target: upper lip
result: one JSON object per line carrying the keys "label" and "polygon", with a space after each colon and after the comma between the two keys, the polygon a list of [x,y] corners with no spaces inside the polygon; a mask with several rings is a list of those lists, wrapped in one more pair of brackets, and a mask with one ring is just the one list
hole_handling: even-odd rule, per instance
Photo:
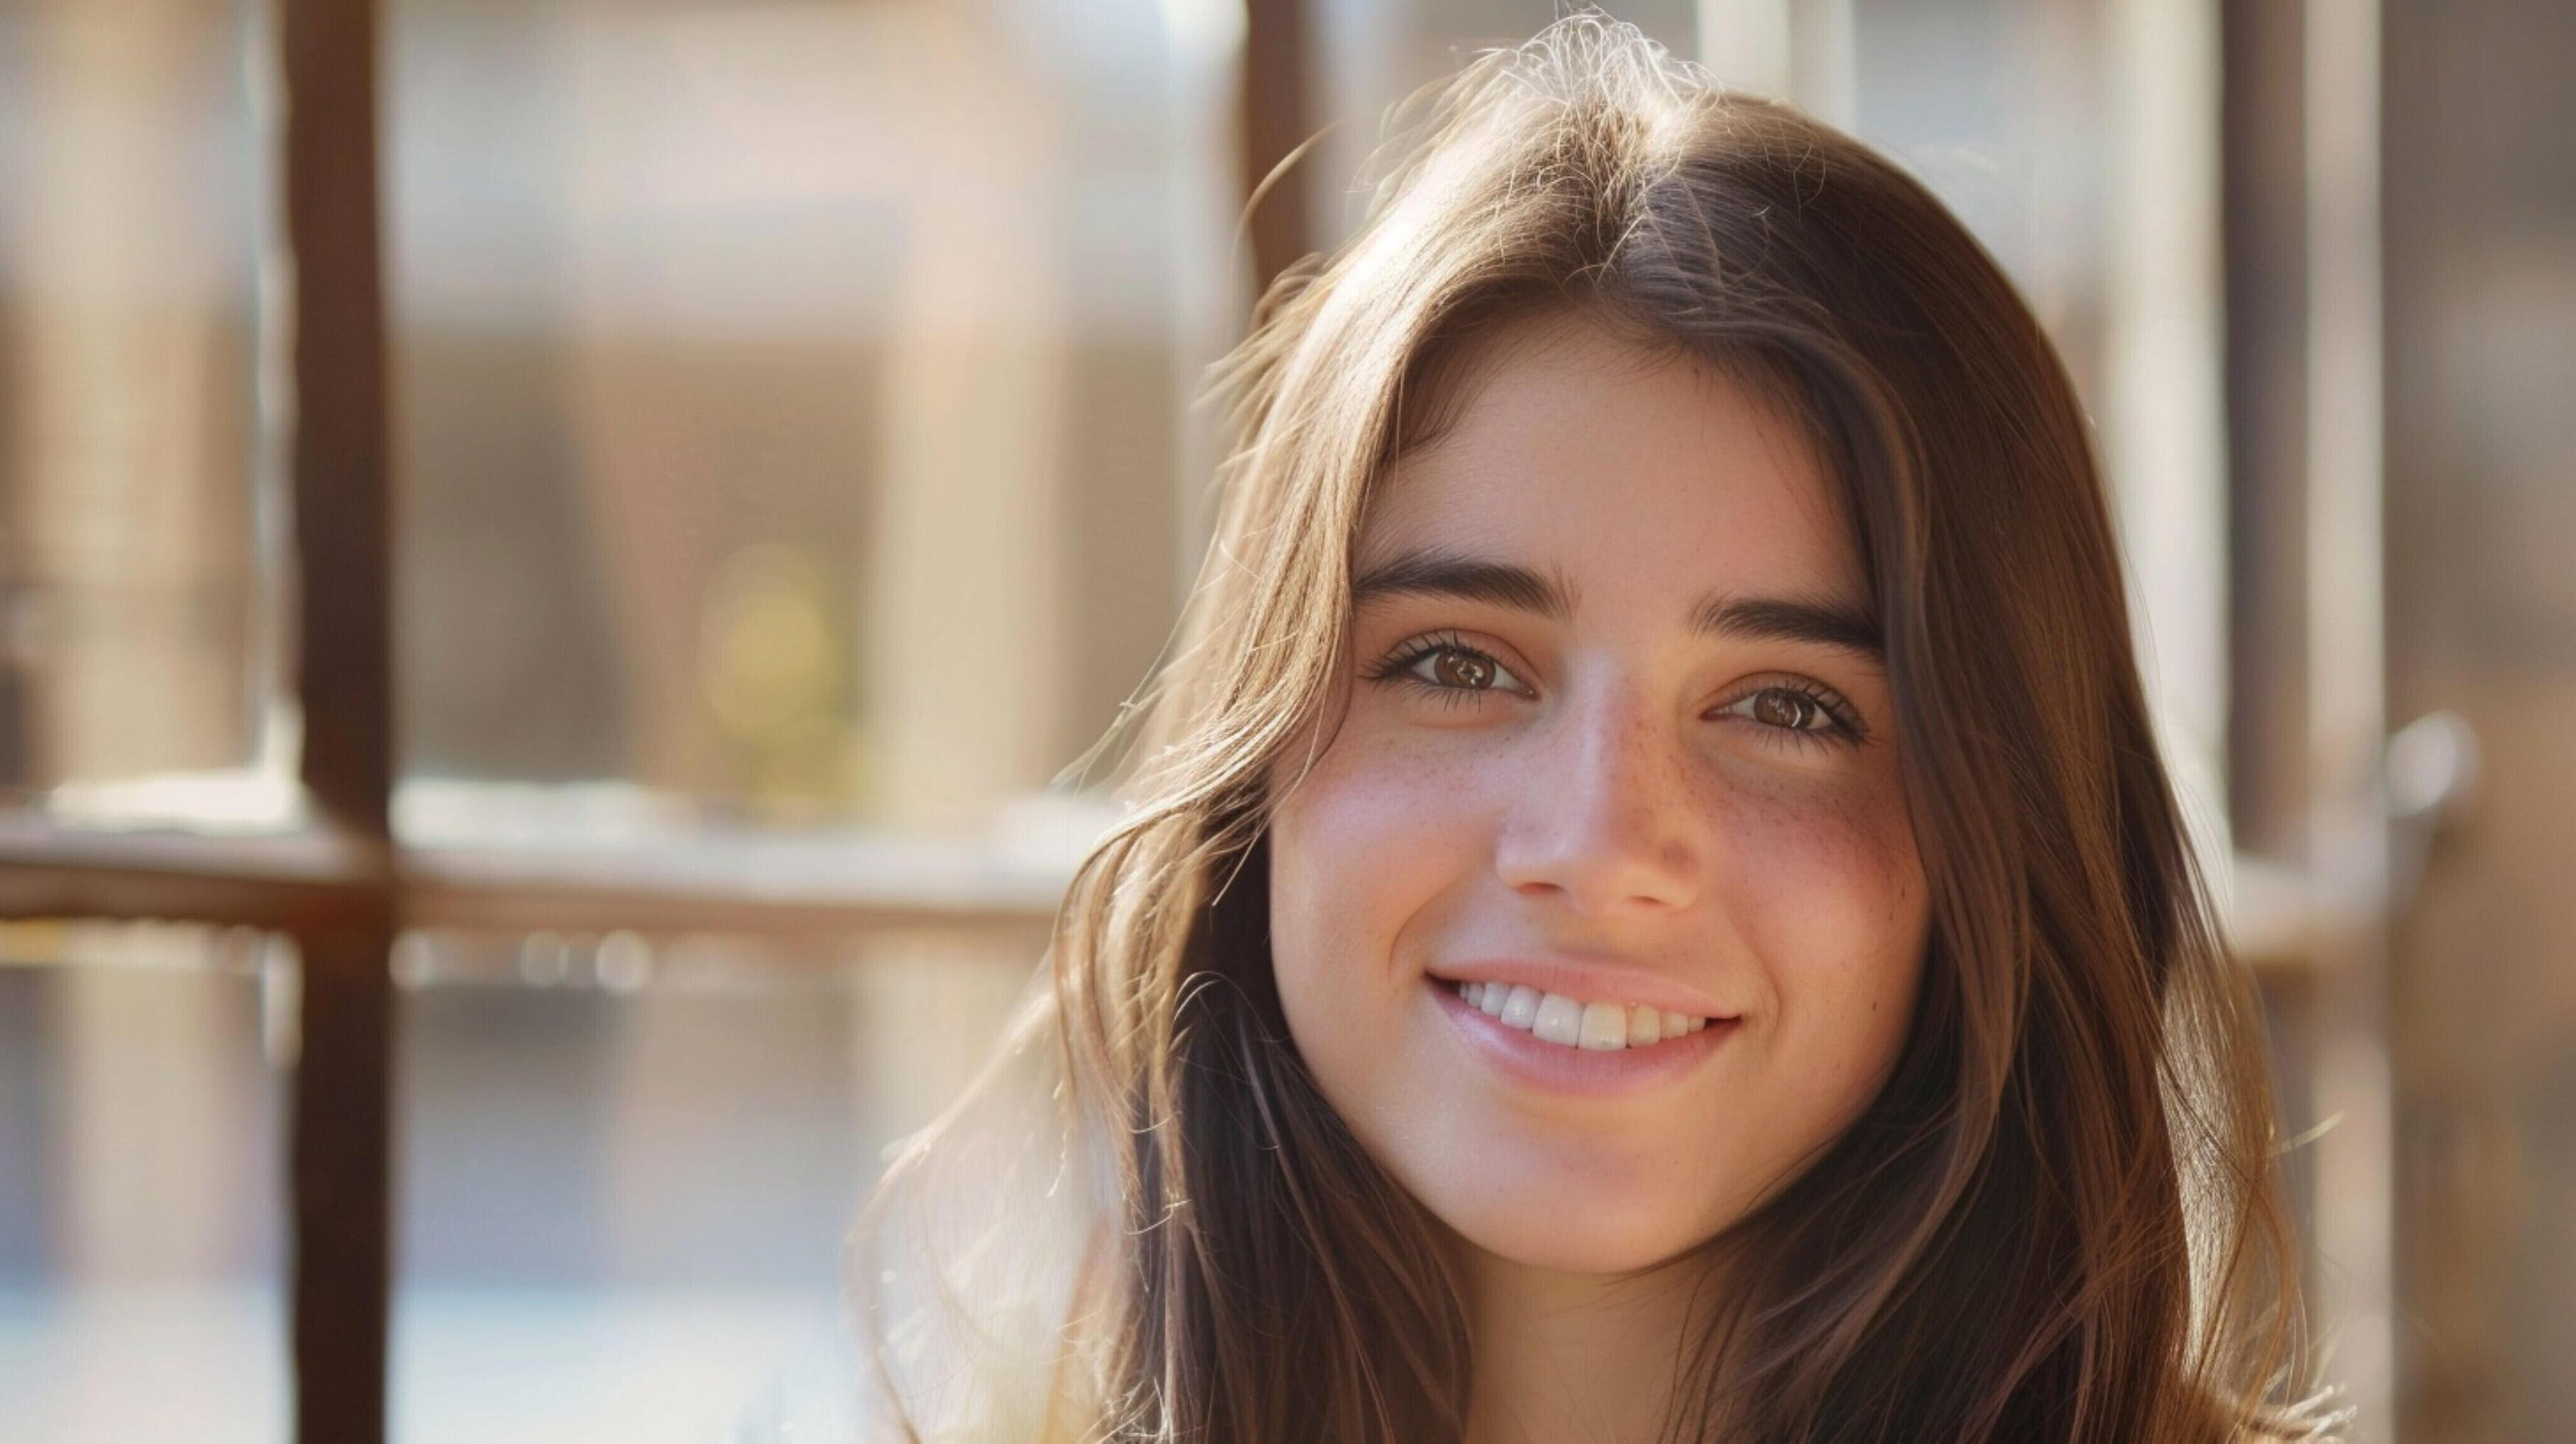
{"label": "upper lip", "polygon": [[1737,1016],[1704,993],[1664,973],[1633,965],[1529,956],[1444,962],[1429,969],[1430,976],[1453,982],[1488,982],[1522,986],[1592,1002],[1644,1005],[1689,1016],[1729,1019]]}

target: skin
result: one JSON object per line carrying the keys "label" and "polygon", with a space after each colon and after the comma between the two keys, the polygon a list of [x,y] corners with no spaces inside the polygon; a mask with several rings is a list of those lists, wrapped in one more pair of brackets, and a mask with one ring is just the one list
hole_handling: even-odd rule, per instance
{"label": "skin", "polygon": [[[1695,1252],[1790,1180],[1865,1109],[1897,1060],[1922,962],[1928,895],[1906,807],[1888,683],[1874,656],[1812,640],[1706,635],[1687,620],[1711,592],[1815,603],[1868,617],[1865,577],[1820,465],[1798,428],[1755,391],[1700,362],[1653,353],[1580,315],[1522,321],[1490,341],[1448,432],[1399,460],[1372,505],[1355,553],[1355,577],[1409,548],[1430,547],[1528,566],[1571,595],[1561,620],[1493,601],[1400,592],[1361,600],[1341,681],[1314,733],[1275,767],[1270,886],[1276,979],[1292,1035],[1323,1093],[1374,1157],[1455,1236],[1479,1355],[1473,1439],[1651,1439],[1666,1407],[1689,1292],[1709,1284]],[[1427,975],[1445,962],[1504,956],[1611,960],[1667,974],[1721,1002],[1742,1021],[1688,1073],[1637,1096],[1578,1098],[1512,1079],[1472,1050]],[[1863,735],[1835,736],[1829,710],[1782,687],[1836,704]],[[1426,639],[1480,652],[1403,659]]]}

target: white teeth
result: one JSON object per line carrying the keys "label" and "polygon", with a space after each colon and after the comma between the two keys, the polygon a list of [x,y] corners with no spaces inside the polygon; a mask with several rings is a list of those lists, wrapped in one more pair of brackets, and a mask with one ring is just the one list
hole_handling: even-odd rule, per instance
{"label": "white teeth", "polygon": [[1542,1040],[1572,1046],[1580,1044],[1585,1005],[1574,999],[1552,993],[1543,994],[1536,1009],[1531,1031]]}
{"label": "white teeth", "polygon": [[1562,1046],[1601,1051],[1647,1046],[1704,1030],[1710,1019],[1636,1005],[1584,1001],[1522,985],[1506,985],[1495,981],[1455,984],[1466,1003],[1510,1026]]}
{"label": "white teeth", "polygon": [[1619,1004],[1594,1002],[1584,1006],[1581,1016],[1577,1045],[1586,1049],[1606,1051],[1624,1049],[1628,1042],[1628,1011]]}

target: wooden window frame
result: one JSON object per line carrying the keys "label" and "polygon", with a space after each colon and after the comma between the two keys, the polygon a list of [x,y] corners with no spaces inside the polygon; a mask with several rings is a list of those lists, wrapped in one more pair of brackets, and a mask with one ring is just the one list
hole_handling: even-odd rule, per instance
{"label": "wooden window frame", "polygon": [[[616,858],[532,857],[398,844],[390,828],[394,757],[390,431],[380,185],[379,0],[275,0],[285,115],[282,142],[287,235],[294,264],[292,506],[295,538],[294,687],[305,725],[298,773],[313,824],[289,836],[97,831],[26,816],[0,819],[0,919],[177,920],[258,928],[292,937],[301,955],[300,1044],[292,1079],[290,1270],[294,1438],[336,1444],[380,1444],[387,1431],[392,1250],[393,943],[404,930],[713,932],[770,936],[863,936],[895,929],[1013,935],[1041,933],[1054,914],[1055,893],[1029,879],[966,875],[937,889],[894,874],[788,889],[729,865],[720,848],[656,853],[649,878]],[[1251,0],[1239,99],[1247,197],[1306,132],[1306,0]],[[1255,271],[1263,284],[1308,249],[1303,189],[1292,175],[1262,198],[1255,228]]]}

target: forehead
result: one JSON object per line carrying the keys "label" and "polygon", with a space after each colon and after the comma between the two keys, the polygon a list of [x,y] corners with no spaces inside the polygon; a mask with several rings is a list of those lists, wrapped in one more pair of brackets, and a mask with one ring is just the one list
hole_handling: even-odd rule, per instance
{"label": "forehead", "polygon": [[1847,524],[1805,430],[1770,392],[1699,359],[1653,350],[1579,314],[1516,322],[1477,344],[1490,349],[1465,367],[1447,430],[1396,460],[1370,502],[1357,549],[1357,570],[1404,549],[1436,545],[1557,571],[1578,598],[1610,602],[1708,590],[1790,594],[1858,606],[1867,594]]}

